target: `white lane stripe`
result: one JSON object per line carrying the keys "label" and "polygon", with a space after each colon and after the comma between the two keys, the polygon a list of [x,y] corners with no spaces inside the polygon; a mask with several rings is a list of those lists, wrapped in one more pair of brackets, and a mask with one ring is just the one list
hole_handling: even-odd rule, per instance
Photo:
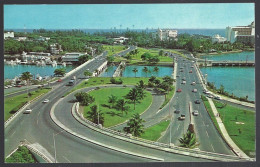
{"label": "white lane stripe", "polygon": [[71,161],[64,156],[62,156],[64,159],[71,163]]}
{"label": "white lane stripe", "polygon": [[15,131],[9,136],[13,136],[13,135],[16,131],[15,129]]}
{"label": "white lane stripe", "polygon": [[177,128],[177,132],[178,131],[180,124],[179,124]]}
{"label": "white lane stripe", "polygon": [[211,146],[213,150],[214,153],[215,151],[213,145],[211,143]]}
{"label": "white lane stripe", "polygon": [[209,137],[207,130],[205,131],[208,137]]}

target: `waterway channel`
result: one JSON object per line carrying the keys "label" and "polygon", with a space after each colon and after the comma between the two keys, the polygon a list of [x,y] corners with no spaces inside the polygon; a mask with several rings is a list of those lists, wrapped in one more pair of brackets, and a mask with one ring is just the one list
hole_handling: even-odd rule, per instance
{"label": "waterway channel", "polygon": [[[219,88],[221,84],[224,86],[226,91],[235,95],[239,97],[243,97],[248,96],[249,101],[250,100],[255,100],[255,68],[253,67],[200,67],[201,71],[203,75],[207,74],[207,80],[210,82],[214,82],[216,87]],[[205,58],[209,60],[224,61],[244,61],[248,60],[249,61],[253,61],[255,60],[255,56],[254,52],[250,51],[252,52],[246,51],[248,52],[234,53],[225,54],[217,55],[204,56],[201,58]]]}

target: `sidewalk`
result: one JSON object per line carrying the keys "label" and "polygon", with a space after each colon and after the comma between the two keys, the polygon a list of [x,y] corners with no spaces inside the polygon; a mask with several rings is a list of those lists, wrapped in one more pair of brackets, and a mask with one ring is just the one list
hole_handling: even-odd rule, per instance
{"label": "sidewalk", "polygon": [[221,131],[224,137],[224,138],[231,147],[234,152],[240,157],[247,158],[251,158],[247,156],[233,141],[230,137],[224,125],[224,124],[219,116],[218,116],[219,114],[211,98],[207,98],[211,107],[218,124]]}

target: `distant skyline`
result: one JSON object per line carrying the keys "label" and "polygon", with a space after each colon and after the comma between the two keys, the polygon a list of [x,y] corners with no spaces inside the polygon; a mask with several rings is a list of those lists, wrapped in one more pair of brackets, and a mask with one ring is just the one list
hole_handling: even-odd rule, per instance
{"label": "distant skyline", "polygon": [[87,5],[87,4],[80,5],[76,4],[60,5],[4,5],[4,29],[23,29],[24,25],[28,29],[37,29],[41,28],[48,29],[110,29],[116,27],[116,29],[128,29],[165,28],[188,29],[223,29],[229,26],[240,26],[249,25],[254,19],[254,3],[218,3],[216,4],[97,4],[95,5],[91,4]]}

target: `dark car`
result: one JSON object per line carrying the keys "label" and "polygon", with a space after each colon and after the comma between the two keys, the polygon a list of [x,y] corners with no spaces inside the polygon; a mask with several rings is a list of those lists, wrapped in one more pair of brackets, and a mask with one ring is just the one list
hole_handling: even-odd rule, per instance
{"label": "dark car", "polygon": [[176,109],[174,112],[174,113],[179,114],[180,112],[180,110]]}
{"label": "dark car", "polygon": [[178,117],[178,120],[185,120],[185,115],[184,114],[180,114],[182,115]]}
{"label": "dark car", "polygon": [[195,100],[195,104],[200,104],[200,101],[199,100]]}

